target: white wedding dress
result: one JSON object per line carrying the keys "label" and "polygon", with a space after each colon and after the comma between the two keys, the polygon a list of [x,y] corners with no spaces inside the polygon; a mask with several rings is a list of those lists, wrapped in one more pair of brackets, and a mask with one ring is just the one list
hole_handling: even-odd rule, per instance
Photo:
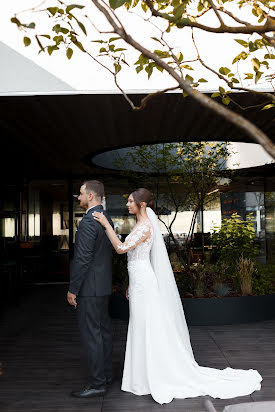
{"label": "white wedding dress", "polygon": [[173,398],[187,398],[208,395],[214,398],[231,398],[250,394],[256,390],[260,390],[262,377],[256,370],[243,370],[228,368],[222,370],[199,366],[194,358],[183,309],[163,239],[159,227],[157,217],[151,209],[147,207],[147,212],[149,219],[137,225],[119,248],[128,254],[129,288],[129,299],[130,313],[123,376],[121,390],[140,395],[151,394],[155,401],[162,404],[171,402]]}

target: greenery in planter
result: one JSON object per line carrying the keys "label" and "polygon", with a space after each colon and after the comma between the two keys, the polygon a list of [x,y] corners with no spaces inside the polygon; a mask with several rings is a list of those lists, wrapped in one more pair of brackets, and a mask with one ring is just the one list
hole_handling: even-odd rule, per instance
{"label": "greenery in planter", "polygon": [[240,289],[243,296],[250,295],[252,294],[252,279],[253,275],[255,272],[255,265],[254,261],[248,258],[241,256],[237,262],[236,265],[237,279],[238,277]]}
{"label": "greenery in planter", "polygon": [[255,230],[253,224],[254,220],[252,214],[249,214],[246,221],[241,220],[241,218],[237,213],[233,213],[230,219],[223,219],[221,228],[215,228],[211,238],[215,248],[214,254],[217,259],[227,263],[231,266],[234,266],[241,256],[245,256],[246,258],[255,259],[257,252],[257,247],[254,243],[255,235]]}
{"label": "greenery in planter", "polygon": [[182,297],[218,297],[231,296],[262,295],[275,293],[275,265],[269,265],[257,264],[251,259],[241,257],[236,263],[234,267],[225,263],[220,260],[214,264],[194,264],[187,268],[182,268],[181,271],[175,271],[175,277],[179,292]]}
{"label": "greenery in planter", "polygon": [[228,295],[230,291],[230,290],[229,286],[224,283],[219,282],[215,282],[217,283],[214,283],[213,288],[214,293],[219,297],[223,297]]}
{"label": "greenery in planter", "polygon": [[259,295],[270,294],[274,294],[275,292],[275,265],[267,265],[269,264],[263,265],[257,264],[255,270],[255,274],[252,280],[252,288],[253,294]]}
{"label": "greenery in planter", "polygon": [[203,297],[224,296],[228,295],[232,287],[232,280],[229,273],[228,274],[229,267],[222,262],[218,262],[214,265],[209,263],[205,264],[194,263],[189,267],[182,268],[181,272],[176,272],[175,277],[180,295],[183,297]]}

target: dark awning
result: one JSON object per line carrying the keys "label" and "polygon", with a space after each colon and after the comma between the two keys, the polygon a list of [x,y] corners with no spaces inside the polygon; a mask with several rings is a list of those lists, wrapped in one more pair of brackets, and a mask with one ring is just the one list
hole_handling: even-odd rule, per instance
{"label": "dark awning", "polygon": [[[229,123],[190,98],[183,98],[181,93],[170,93],[153,98],[144,110],[136,112],[132,110],[121,94],[78,94],[23,96],[0,96],[0,129],[2,146],[1,167],[2,180],[7,176],[24,176],[32,178],[57,178],[86,176],[98,170],[90,164],[90,160],[93,154],[118,147],[159,142],[178,141],[218,140],[252,142],[245,134]],[[258,108],[243,110],[231,103],[233,109],[253,122],[275,141],[274,109],[262,111]],[[232,93],[231,97],[243,107],[257,105],[265,102],[264,96],[242,93]],[[136,94],[130,96],[137,104],[141,99],[143,94]]]}

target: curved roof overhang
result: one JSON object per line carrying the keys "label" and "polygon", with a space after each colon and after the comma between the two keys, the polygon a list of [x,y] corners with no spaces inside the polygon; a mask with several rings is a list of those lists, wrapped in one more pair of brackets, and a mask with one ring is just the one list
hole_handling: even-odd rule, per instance
{"label": "curved roof overhang", "polygon": [[[3,152],[1,158],[1,175],[15,176],[22,175],[29,178],[58,178],[87,176],[100,172],[91,163],[91,158],[94,154],[115,148],[160,142],[179,141],[220,140],[250,142],[250,138],[226,120],[218,116],[189,97],[184,99],[181,93],[169,93],[155,97],[149,101],[145,109],[141,111],[133,111],[122,94],[112,93],[81,94],[78,92],[56,94],[6,95],[0,95],[0,129]],[[275,128],[274,109],[262,111],[258,107],[243,110],[239,107],[255,106],[266,101],[263,96],[244,93],[232,93],[231,96],[238,105],[232,105],[232,109],[248,118],[275,141]],[[146,94],[131,92],[130,97],[137,105]]]}

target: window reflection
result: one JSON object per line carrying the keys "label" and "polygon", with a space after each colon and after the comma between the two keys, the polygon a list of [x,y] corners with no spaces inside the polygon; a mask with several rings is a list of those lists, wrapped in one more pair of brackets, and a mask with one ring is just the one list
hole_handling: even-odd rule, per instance
{"label": "window reflection", "polygon": [[28,217],[29,225],[29,236],[32,237],[36,236],[40,236],[40,214],[31,214],[33,213],[29,214],[29,219]]}
{"label": "window reflection", "polygon": [[53,236],[58,236],[58,249],[65,250],[69,250],[69,218],[68,203],[54,201],[53,206],[52,222],[52,226]]}
{"label": "window reflection", "polygon": [[15,237],[15,219],[13,218],[4,218],[2,222],[3,227],[2,230],[2,236],[6,238],[11,238]]}

